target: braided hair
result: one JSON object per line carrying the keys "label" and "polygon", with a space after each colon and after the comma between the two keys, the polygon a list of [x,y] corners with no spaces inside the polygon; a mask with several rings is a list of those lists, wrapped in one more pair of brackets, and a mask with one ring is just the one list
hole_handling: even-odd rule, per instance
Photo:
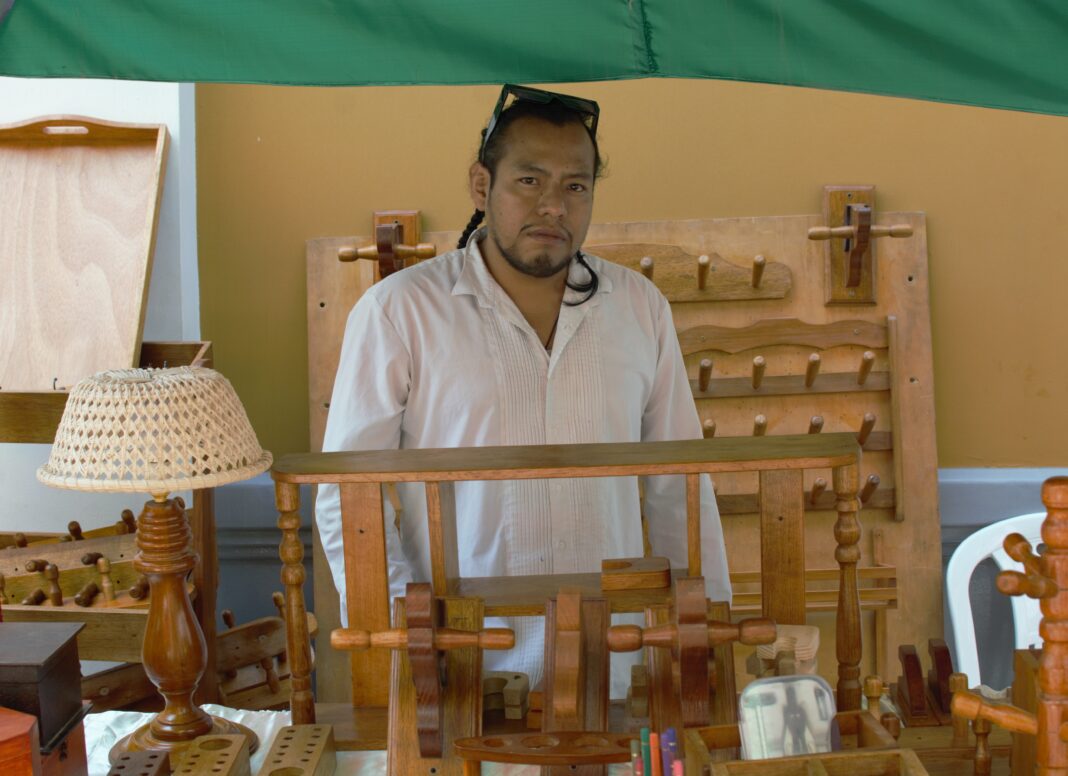
{"label": "braided hair", "polygon": [[[594,148],[594,180],[600,178],[604,171],[604,163],[600,155],[596,137],[583,120],[582,114],[558,101],[543,103],[518,99],[500,113],[494,131],[486,143],[479,161],[489,170],[491,184],[498,165],[506,150],[506,139],[508,128],[517,120],[529,117],[541,119],[558,127],[577,122],[586,129]],[[593,297],[599,286],[598,276],[581,252],[577,251],[574,259],[588,272],[589,280],[584,283],[573,283],[567,280],[567,288],[586,294],[578,302],[564,302],[570,305],[581,305]],[[485,215],[484,211],[476,208],[458,242],[457,248],[463,249],[472,235],[482,222]],[[485,137],[486,129],[481,134]]]}

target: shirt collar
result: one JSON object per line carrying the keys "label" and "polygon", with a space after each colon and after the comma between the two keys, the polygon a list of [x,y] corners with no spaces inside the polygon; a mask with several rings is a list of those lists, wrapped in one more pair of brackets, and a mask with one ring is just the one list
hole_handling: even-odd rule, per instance
{"label": "shirt collar", "polygon": [[[494,307],[494,295],[503,291],[488,270],[479,247],[479,242],[485,235],[486,231],[485,227],[480,227],[470,236],[463,252],[463,263],[459,277],[453,287],[452,295],[474,295],[482,307]],[[568,272],[568,282],[573,285],[587,283],[590,275],[578,262],[572,260]],[[598,290],[591,302],[599,302],[599,295],[612,292],[613,284],[603,271],[598,273]],[[564,301],[573,304],[582,300],[586,293],[569,287],[565,290]],[[588,262],[595,267],[600,260],[585,254]]]}

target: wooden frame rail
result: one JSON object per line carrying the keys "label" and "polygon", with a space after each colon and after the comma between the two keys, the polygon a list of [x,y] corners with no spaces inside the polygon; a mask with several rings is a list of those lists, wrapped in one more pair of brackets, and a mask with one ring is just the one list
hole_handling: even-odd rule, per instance
{"label": "wooden frame rail", "polygon": [[[760,472],[762,541],[762,613],[784,623],[805,623],[804,502],[802,471],[831,468],[837,518],[834,528],[839,581],[837,596],[838,703],[841,710],[859,708],[861,641],[857,564],[860,556],[858,510],[860,449],[854,433],[694,440],[651,443],[594,444],[320,453],[284,456],[272,467],[282,540],[280,550],[286,603],[287,643],[292,673],[291,709],[294,725],[315,722],[303,585],[305,578],[299,516],[299,484],[336,483],[340,485],[349,627],[378,632],[390,628],[382,485],[391,482],[426,482],[433,593],[437,596],[472,594],[485,580],[460,579],[453,482],[464,481],[652,475],[674,474],[687,476],[688,575],[701,575],[699,476],[727,472]],[[388,705],[388,655],[375,651],[352,654],[353,706],[360,709]],[[612,606],[615,611],[641,611],[646,601],[632,601]],[[560,583],[558,578],[539,580],[539,584]],[[507,611],[510,604],[502,600],[494,604]]]}

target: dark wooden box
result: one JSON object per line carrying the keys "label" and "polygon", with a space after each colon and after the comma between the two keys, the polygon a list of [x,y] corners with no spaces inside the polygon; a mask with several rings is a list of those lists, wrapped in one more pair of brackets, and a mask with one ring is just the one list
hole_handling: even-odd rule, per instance
{"label": "dark wooden box", "polygon": [[81,680],[76,635],[84,626],[80,623],[1,622],[0,627],[0,705],[34,715],[38,720],[42,747],[47,746],[81,711]]}

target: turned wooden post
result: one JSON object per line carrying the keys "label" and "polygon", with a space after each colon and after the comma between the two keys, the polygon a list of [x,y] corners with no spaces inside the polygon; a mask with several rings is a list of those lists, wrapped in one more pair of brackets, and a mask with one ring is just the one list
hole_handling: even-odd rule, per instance
{"label": "turned wooden post", "polygon": [[861,528],[857,516],[858,504],[857,493],[859,483],[858,466],[852,464],[833,468],[833,485],[837,499],[836,508],[838,519],[833,529],[837,544],[834,556],[840,567],[836,636],[836,654],[838,661],[837,703],[839,711],[859,709],[860,705],[861,687],[859,679],[861,652],[860,607],[857,577],[857,565],[860,555],[858,544],[861,534]]}
{"label": "turned wooden post", "polygon": [[299,512],[299,485],[287,483],[276,482],[276,507],[280,514],[277,525],[282,532],[282,540],[279,547],[279,553],[283,563],[280,580],[284,586],[287,654],[290,664],[291,697],[290,701],[292,725],[313,724],[315,720],[314,700],[311,688],[311,658],[303,586],[306,578],[303,563],[304,550],[299,534],[301,519]]}
{"label": "turned wooden post", "polygon": [[1048,511],[1041,533],[1046,548],[1041,557],[1041,567],[1047,577],[1055,583],[1058,590],[1056,595],[1041,599],[1040,605],[1043,616],[1040,632],[1044,640],[1038,675],[1038,719],[1039,733],[1036,752],[1037,773],[1041,776],[1048,774],[1063,774],[1068,767],[1068,745],[1058,736],[1061,725],[1068,720],[1068,591],[1068,477],[1049,478],[1042,486],[1042,499]]}

